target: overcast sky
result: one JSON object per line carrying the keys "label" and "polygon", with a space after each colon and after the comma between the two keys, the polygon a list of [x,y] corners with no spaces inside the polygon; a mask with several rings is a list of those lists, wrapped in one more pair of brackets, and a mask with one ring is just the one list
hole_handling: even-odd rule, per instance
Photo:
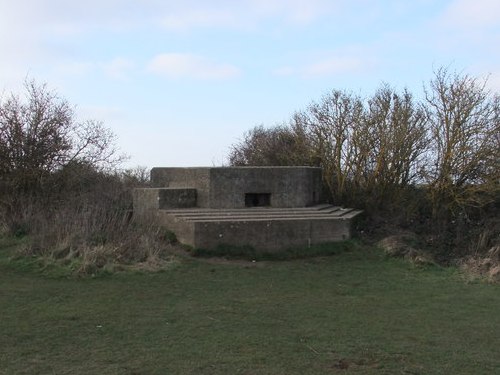
{"label": "overcast sky", "polygon": [[120,149],[131,156],[127,166],[207,166],[223,164],[231,145],[238,141],[244,132],[259,124],[269,126],[288,120],[295,110],[300,110],[332,89],[346,89],[362,95],[371,95],[383,81],[398,89],[407,87],[418,96],[422,91],[422,85],[432,77],[433,71],[442,66],[479,77],[489,77],[489,87],[500,93],[500,0],[142,0],[0,0],[0,94],[19,90],[26,76],[46,83],[77,107],[78,117],[101,120],[117,134]]}

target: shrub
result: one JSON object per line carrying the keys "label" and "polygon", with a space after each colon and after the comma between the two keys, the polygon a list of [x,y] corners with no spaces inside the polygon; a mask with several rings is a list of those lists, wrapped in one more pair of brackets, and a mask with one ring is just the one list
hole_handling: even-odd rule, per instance
{"label": "shrub", "polygon": [[[113,264],[126,265],[167,259],[175,241],[169,233],[153,223],[135,223],[132,217],[132,201],[130,190],[141,182],[131,183],[131,172],[110,174],[93,170],[77,168],[79,173],[70,178],[64,178],[65,185],[61,182],[54,184],[60,189],[53,192],[50,198],[44,201],[24,200],[24,214],[17,219],[22,226],[29,229],[29,244],[23,251],[23,255],[35,256],[57,261],[62,264],[75,261],[79,264],[76,272],[93,273]],[[53,178],[59,179],[60,175]]]}
{"label": "shrub", "polygon": [[46,85],[40,85],[33,81],[26,81],[25,86],[25,96],[21,97],[13,94],[0,99],[0,227],[5,234],[29,237],[29,245],[25,246],[23,254],[62,263],[77,262],[77,272],[95,272],[113,263],[127,264],[162,259],[166,258],[171,244],[163,230],[152,224],[140,226],[132,220],[132,205],[131,188],[147,184],[145,168],[122,172],[116,169],[122,158],[117,155],[114,145],[114,135],[98,121],[77,122],[72,108],[67,101],[48,89]]}
{"label": "shrub", "polygon": [[[332,203],[362,208],[366,213],[365,230],[372,233],[388,231],[395,226],[409,228],[423,236],[434,251],[437,259],[447,262],[454,257],[461,257],[471,252],[472,245],[480,239],[481,233],[476,229],[489,223],[498,215],[500,192],[500,96],[486,90],[486,82],[467,75],[453,74],[443,68],[436,71],[434,77],[424,89],[424,101],[416,101],[408,89],[399,92],[384,83],[371,97],[363,98],[345,91],[333,90],[303,110],[294,114],[288,124],[267,128],[260,126],[247,133],[243,141],[234,146],[228,160],[234,165],[292,165],[296,163],[323,167],[324,188]],[[376,233],[383,237],[386,233]]]}

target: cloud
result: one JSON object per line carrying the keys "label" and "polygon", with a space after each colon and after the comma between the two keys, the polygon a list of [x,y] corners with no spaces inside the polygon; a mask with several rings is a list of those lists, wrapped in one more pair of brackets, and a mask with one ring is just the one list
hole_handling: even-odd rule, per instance
{"label": "cloud", "polygon": [[353,57],[333,57],[308,65],[302,72],[307,76],[316,76],[335,75],[345,73],[349,73],[358,71],[362,70],[365,66],[365,62],[359,58]]}
{"label": "cloud", "polygon": [[331,76],[361,72],[368,69],[374,65],[374,59],[365,58],[361,58],[349,55],[343,56],[336,56],[324,58],[310,63],[306,63],[300,66],[290,66],[288,65],[279,67],[271,72],[277,76],[300,76],[304,78],[311,78]]}
{"label": "cloud", "polygon": [[496,0],[452,0],[440,15],[436,17],[432,23],[432,37],[431,42],[435,49],[437,55],[441,54],[454,55],[464,57],[469,65],[478,63],[476,57],[483,56],[490,56],[484,62],[496,62],[500,56],[497,48],[493,47],[499,44],[500,40],[500,1]]}
{"label": "cloud", "polygon": [[78,111],[77,115],[79,120],[82,121],[89,119],[97,119],[106,123],[115,123],[123,120],[126,116],[126,112],[123,108],[114,106],[82,106],[78,107]]}
{"label": "cloud", "polygon": [[240,74],[240,70],[231,64],[218,63],[204,57],[196,55],[184,53],[166,53],[155,56],[149,63],[147,68],[149,72],[169,78],[173,79],[184,78],[189,78],[205,80],[213,80],[233,78]]}
{"label": "cloud", "polygon": [[185,31],[192,28],[209,27],[234,27],[238,25],[236,14],[228,10],[220,9],[203,9],[195,8],[193,9],[182,9],[172,13],[169,13],[162,18],[160,25],[164,28],[179,31]]}
{"label": "cloud", "polygon": [[122,80],[128,78],[128,76],[131,71],[136,65],[131,60],[119,57],[118,57],[110,61],[100,64],[100,66],[106,75],[114,79]]}
{"label": "cloud", "polygon": [[485,80],[487,89],[494,93],[500,94],[500,64],[495,60],[488,61],[472,65],[466,72],[470,74],[475,77],[478,77],[480,81]]}
{"label": "cloud", "polygon": [[178,2],[176,6],[170,6],[163,8],[163,15],[159,24],[164,28],[179,31],[183,31],[196,28],[208,28],[206,27],[237,29],[251,29],[273,18],[277,24],[284,20],[287,24],[300,25],[305,25],[309,24],[318,18],[326,16],[339,8],[339,4],[344,3],[345,0],[328,1],[324,0],[257,0],[225,1],[218,0],[209,2],[195,1]]}
{"label": "cloud", "polygon": [[290,76],[294,75],[297,71],[297,69],[293,67],[289,66],[283,66],[278,68],[273,71],[273,74],[279,76]]}
{"label": "cloud", "polygon": [[48,33],[60,35],[69,35],[83,33],[89,30],[109,29],[118,30],[131,30],[142,27],[161,26],[167,29],[181,30],[206,27],[229,28],[253,27],[272,18],[296,24],[307,24],[320,17],[324,17],[348,2],[347,0],[240,0],[236,1],[220,0],[205,1],[201,0],[150,0],[146,1],[126,0],[88,0],[84,1],[50,0],[39,1],[31,0],[0,1],[0,31],[14,30],[32,36]]}
{"label": "cloud", "polygon": [[69,61],[67,62],[60,63],[56,65],[56,70],[61,74],[68,76],[80,76],[88,74],[96,69],[97,64],[89,61]]}
{"label": "cloud", "polygon": [[499,93],[500,93],[500,70],[499,68],[496,72],[492,72],[487,81],[487,87],[494,92]]}
{"label": "cloud", "polygon": [[500,27],[500,1],[496,0],[455,0],[449,5],[444,14],[441,21],[445,26],[457,27],[466,29],[478,27],[482,29],[492,27]]}
{"label": "cloud", "polygon": [[67,76],[83,76],[98,73],[103,73],[106,77],[117,80],[122,80],[127,79],[135,67],[134,61],[120,57],[116,57],[111,60],[98,62],[94,61],[65,61],[55,65],[55,70],[60,74]]}
{"label": "cloud", "polygon": [[264,18],[269,17],[281,16],[290,23],[301,24],[308,24],[316,19],[329,13],[338,8],[343,1],[305,0],[277,0],[273,1],[265,0],[253,0],[248,2],[250,7],[250,10],[255,12],[256,15]]}

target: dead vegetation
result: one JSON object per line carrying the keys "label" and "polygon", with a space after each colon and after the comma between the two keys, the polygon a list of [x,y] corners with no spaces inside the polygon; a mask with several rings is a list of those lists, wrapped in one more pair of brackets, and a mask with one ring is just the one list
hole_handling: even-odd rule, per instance
{"label": "dead vegetation", "polygon": [[483,279],[493,283],[500,283],[500,245],[497,245],[488,250],[485,254],[479,254],[468,257],[461,262],[460,263],[460,267],[466,274],[469,279]]}
{"label": "dead vegetation", "polygon": [[72,107],[68,102],[49,90],[46,85],[39,85],[32,80],[25,83],[25,96],[21,97],[13,94],[0,100],[0,227],[4,235],[29,238],[19,252],[18,256],[39,259],[43,262],[67,266],[77,273],[93,274],[102,270],[135,265],[150,270],[163,268],[170,260],[170,249],[175,245],[166,231],[153,223],[139,225],[132,220],[132,200],[131,191],[134,187],[145,186],[149,180],[145,168],[123,171],[116,168],[121,159],[114,145],[114,135],[99,122],[93,121],[77,122]]}
{"label": "dead vegetation", "polygon": [[430,253],[422,249],[418,245],[418,236],[410,232],[407,232],[396,235],[392,235],[384,238],[377,243],[377,246],[383,250],[388,256],[393,257],[402,258],[416,265],[428,265],[435,264],[435,261]]}
{"label": "dead vegetation", "polygon": [[[382,241],[378,244],[391,254],[408,258],[415,262],[436,262],[449,265],[471,256],[488,258],[487,252],[493,245],[491,238],[500,236],[500,226],[495,224],[500,211],[500,96],[486,88],[486,81],[440,68],[425,86],[423,100],[418,100],[407,90],[397,91],[384,83],[372,96],[364,98],[346,91],[333,90],[301,111],[296,112],[287,124],[267,128],[260,126],[246,133],[242,141],[234,146],[229,158],[232,165],[293,165],[297,163],[322,167],[323,171],[325,197],[332,203],[364,209],[365,219],[359,228],[371,242]],[[409,229],[415,238],[411,239],[393,234]]]}
{"label": "dead vegetation", "polygon": [[[75,198],[65,203],[59,201],[59,207],[49,211],[42,206],[33,206],[28,209],[31,214],[16,222],[17,231],[13,233],[19,237],[27,235],[29,239],[17,254],[24,257],[36,257],[47,262],[69,267],[77,274],[93,274],[103,271],[114,271],[122,269],[134,268],[152,271],[164,269],[173,260],[172,255],[173,250],[177,245],[169,232],[154,223],[137,223],[132,219],[128,201],[126,209],[117,203],[124,203],[125,197],[120,197],[118,193],[113,200],[103,201],[102,196],[93,197],[97,200],[78,198],[80,205],[76,205]],[[19,228],[28,228],[27,232],[20,232]]]}
{"label": "dead vegetation", "polygon": [[[460,261],[463,268],[494,281],[499,279],[498,252],[500,232],[498,221],[500,206],[500,95],[486,90],[485,82],[466,75],[454,74],[439,68],[426,88],[423,101],[417,101],[408,90],[397,91],[385,84],[370,97],[364,98],[345,91],[333,90],[318,101],[293,115],[288,123],[269,128],[259,126],[249,131],[230,153],[229,160],[232,165],[307,165],[323,167],[325,197],[333,203],[359,208],[365,210],[365,219],[359,228],[390,255],[405,258],[416,264],[455,264]],[[110,267],[127,267],[133,264],[156,270],[170,261],[176,246],[168,233],[153,224],[141,226],[132,220],[131,189],[147,185],[146,170],[119,171],[115,168],[120,160],[114,145],[114,135],[98,121],[76,122],[72,106],[42,85],[27,81],[25,98],[14,95],[0,98],[0,230],[2,234],[30,238],[21,255],[39,257],[74,266],[75,272],[90,273]]]}

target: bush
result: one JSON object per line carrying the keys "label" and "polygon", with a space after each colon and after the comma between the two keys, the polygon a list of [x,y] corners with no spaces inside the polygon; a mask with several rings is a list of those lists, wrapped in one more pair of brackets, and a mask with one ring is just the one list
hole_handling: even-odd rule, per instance
{"label": "bush", "polygon": [[[15,219],[19,228],[28,228],[29,244],[22,250],[22,255],[39,257],[62,264],[77,263],[76,272],[94,273],[112,265],[130,265],[138,263],[154,262],[158,265],[168,259],[175,241],[167,231],[152,223],[135,223],[132,217],[132,207],[131,188],[144,185],[138,181],[132,182],[130,172],[112,174],[89,170],[85,168],[70,178],[66,175],[63,181],[56,185],[61,190],[53,192],[51,197],[45,201],[31,200],[24,200],[22,213]],[[58,174],[55,179],[62,178]]]}
{"label": "bush", "polygon": [[26,81],[25,86],[25,97],[20,97],[13,94],[0,100],[0,226],[4,234],[21,237],[28,236],[29,244],[22,250],[22,255],[38,257],[53,262],[78,264],[77,272],[94,272],[114,263],[124,265],[140,262],[154,261],[157,265],[168,256],[168,251],[172,244],[164,230],[152,224],[141,226],[132,220],[132,187],[145,186],[148,180],[145,168],[122,172],[116,169],[122,158],[117,156],[114,144],[114,135],[98,121],[77,122],[72,108],[68,102],[49,90],[46,85],[40,85],[33,81]]}
{"label": "bush", "polygon": [[481,235],[480,226],[497,227],[490,223],[499,211],[500,183],[500,96],[485,89],[485,82],[467,75],[453,74],[444,69],[439,69],[424,91],[424,101],[416,101],[411,93],[406,90],[398,92],[384,83],[371,97],[363,98],[345,91],[333,90],[303,110],[294,114],[288,124],[267,128],[260,126],[248,132],[242,142],[235,145],[228,156],[232,165],[305,165],[322,167],[324,187],[331,203],[357,207],[366,211],[365,231],[382,238],[395,227],[410,228],[421,235],[433,249],[437,258],[446,262],[469,253]]}

